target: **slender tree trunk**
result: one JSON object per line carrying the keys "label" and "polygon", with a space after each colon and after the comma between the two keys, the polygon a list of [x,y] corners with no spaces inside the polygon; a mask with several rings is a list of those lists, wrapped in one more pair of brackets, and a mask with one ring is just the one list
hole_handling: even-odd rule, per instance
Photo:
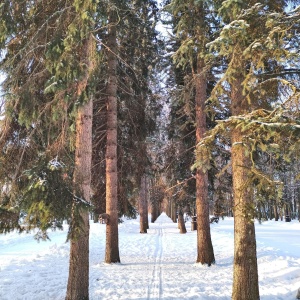
{"label": "slender tree trunk", "polygon": [[145,221],[146,225],[146,229],[149,229],[149,216],[148,218],[149,212],[149,200],[148,202],[149,196],[149,192],[148,183],[149,185],[147,177],[145,175],[145,189],[146,205],[147,203],[146,210],[146,219]]}
{"label": "slender tree trunk", "polygon": [[184,220],[182,209],[179,209],[178,214],[178,221],[180,232],[181,234],[185,234],[187,232]]}
{"label": "slender tree trunk", "polygon": [[[69,273],[66,300],[87,299],[89,298],[89,211],[81,209],[79,214],[82,221],[80,233],[71,241],[70,252]],[[90,101],[79,109],[76,124],[76,143],[75,164],[75,168],[73,176],[74,185],[81,193],[80,195],[85,201],[90,202],[91,163],[92,149],[92,101]]]}
{"label": "slender tree trunk", "polygon": [[116,263],[120,262],[119,251],[118,226],[118,193],[117,189],[118,181],[117,158],[117,78],[116,73],[117,63],[117,59],[116,55],[117,51],[116,24],[116,15],[115,11],[109,11],[109,18],[108,39],[107,44],[108,48],[107,52],[108,64],[108,80],[106,94],[107,92],[107,137],[106,160],[106,212],[109,216],[109,220],[106,226],[106,242],[105,263]]}
{"label": "slender tree trunk", "polygon": [[148,225],[148,205],[146,193],[146,178],[145,174],[144,174],[141,179],[140,191],[139,204],[140,223],[140,233],[147,233]]}
{"label": "slender tree trunk", "polygon": [[[215,263],[214,253],[211,238],[209,216],[208,189],[208,174],[197,168],[196,173],[196,202],[197,224],[197,263],[206,264],[209,266]],[[206,131],[206,122],[205,103],[207,96],[206,92],[207,86],[207,81],[205,69],[205,63],[203,59],[199,57],[197,64],[197,73],[195,78],[196,84],[195,108],[196,112],[196,145],[203,138]]]}
{"label": "slender tree trunk", "polygon": [[154,223],[158,217],[159,214],[158,209],[158,204],[156,200],[155,199],[153,203],[152,201],[151,212],[151,223]]}
{"label": "slender tree trunk", "polygon": [[176,206],[174,201],[172,199],[171,202],[171,218],[174,223],[176,223]]}
{"label": "slender tree trunk", "polygon": [[171,218],[171,201],[172,200],[168,199],[168,203],[166,209],[166,213],[169,218]]}
{"label": "slender tree trunk", "polygon": [[300,195],[297,197],[299,197],[298,200],[298,220],[300,223]]}
{"label": "slender tree trunk", "polygon": [[[234,268],[232,300],[259,300],[258,276],[254,219],[253,189],[247,183],[249,176],[248,170],[251,165],[251,160],[246,154],[243,144],[243,134],[240,128],[233,128],[231,134],[232,150],[232,164],[233,182],[234,204]],[[246,100],[243,96],[243,89],[242,85],[243,79],[243,74],[238,71],[236,74],[231,86],[232,115],[236,116],[241,115],[247,111],[248,104]],[[239,50],[233,54],[232,62],[237,70],[243,70],[244,66],[240,63],[242,55]]]}
{"label": "slender tree trunk", "polygon": [[271,208],[273,208],[272,204],[272,200],[269,200],[268,203],[269,219],[272,220],[274,216],[273,215],[273,209]]}

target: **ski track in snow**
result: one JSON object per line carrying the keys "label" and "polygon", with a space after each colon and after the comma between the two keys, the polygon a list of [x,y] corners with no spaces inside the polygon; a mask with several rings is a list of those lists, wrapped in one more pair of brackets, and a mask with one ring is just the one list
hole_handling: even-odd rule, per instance
{"label": "ski track in snow", "polygon": [[[186,223],[188,234],[180,234],[176,224],[171,221],[166,215],[162,214],[155,223],[151,223],[147,234],[139,234],[139,220],[125,220],[119,227],[119,244],[121,263],[109,265],[103,263],[105,251],[105,224],[91,224],[90,241],[90,300],[183,300],[231,300],[231,295],[233,272],[233,218],[227,218],[211,226],[212,239],[216,261],[216,265],[209,267],[196,264],[196,231],[190,232],[190,222]],[[0,300],[61,300],[65,298],[68,275],[69,253],[69,243],[65,243],[67,230],[50,233],[51,241],[37,243],[33,238],[33,234],[20,234],[12,233],[5,235],[0,235]],[[290,223],[269,221],[260,225],[256,223],[257,250],[260,292],[260,300],[290,300],[295,299],[296,292],[300,285],[300,225],[297,220]]]}
{"label": "ski track in snow", "polygon": [[151,281],[148,287],[148,295],[147,300],[153,300],[151,299],[157,300],[161,299],[162,291],[162,269],[163,241],[163,229],[161,228],[162,224],[161,222],[157,224],[159,225],[157,229],[155,229],[155,233],[157,236],[156,248],[155,253],[155,260],[151,277]]}

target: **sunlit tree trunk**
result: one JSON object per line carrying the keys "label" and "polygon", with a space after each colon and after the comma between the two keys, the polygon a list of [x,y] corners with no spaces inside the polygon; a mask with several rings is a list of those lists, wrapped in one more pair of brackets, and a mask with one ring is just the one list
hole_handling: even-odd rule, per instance
{"label": "sunlit tree trunk", "polygon": [[117,78],[116,74],[117,62],[117,55],[116,57],[117,49],[116,24],[117,20],[115,11],[109,11],[109,21],[107,45],[108,71],[108,80],[106,92],[107,94],[107,137],[106,160],[106,212],[109,216],[109,220],[106,226],[106,242],[105,263],[115,263],[120,262],[119,251],[118,226],[118,193],[117,189],[118,181],[117,156]]}
{"label": "sunlit tree trunk", "polygon": [[[251,165],[251,161],[243,144],[243,134],[240,128],[234,128],[231,135],[232,149],[232,165],[233,181],[234,203],[234,268],[232,300],[259,300],[258,273],[257,266],[256,243],[254,221],[254,211],[253,190],[248,182],[249,178],[249,169]],[[242,55],[237,46],[231,62],[237,71],[233,74],[234,78],[231,83],[231,108],[233,117],[246,113],[249,109],[249,105],[243,94],[243,88],[242,84],[244,76],[242,72],[244,65],[240,63]]]}
{"label": "sunlit tree trunk", "polygon": [[178,223],[180,231],[181,234],[185,234],[187,232],[184,220],[183,213],[181,208],[179,208],[178,213]]}
{"label": "sunlit tree trunk", "polygon": [[[195,92],[195,103],[196,145],[200,142],[207,130],[205,106],[205,103],[207,99],[207,67],[202,56],[206,51],[205,44],[206,38],[205,31],[206,27],[205,22],[204,2],[199,2],[197,9],[198,25],[196,30],[198,38],[199,49],[199,53],[197,57],[196,68],[194,68]],[[215,263],[215,260],[210,231],[209,212],[208,189],[208,173],[198,168],[196,171],[196,203],[197,225],[197,263],[205,264],[209,266]]]}
{"label": "sunlit tree trunk", "polygon": [[[73,214],[73,218],[79,218],[80,226],[81,230],[79,234],[74,237],[71,241],[70,252],[69,273],[66,300],[85,299],[89,299],[89,212],[85,209],[81,209],[79,212],[79,217],[77,214]],[[79,196],[89,203],[90,201],[91,164],[92,146],[92,101],[90,101],[79,109],[76,122],[76,142],[75,167],[73,179],[76,190],[80,192]]]}
{"label": "sunlit tree trunk", "polygon": [[[198,169],[196,171],[196,202],[197,224],[197,263],[206,264],[209,266],[215,263],[214,253],[211,238],[209,216],[208,187],[208,173]],[[206,90],[207,88],[207,81],[205,69],[205,63],[202,58],[198,58],[197,67],[197,73],[193,76],[195,76],[196,93],[195,100],[196,122],[196,145],[203,138],[206,131],[206,123],[205,102],[207,98]]]}
{"label": "sunlit tree trunk", "polygon": [[[89,211],[85,208],[80,208],[76,202],[82,201],[78,199],[74,199],[72,214],[72,224],[76,223],[80,230],[71,233],[69,268],[68,286],[67,284],[66,300],[85,299],[89,299]],[[93,102],[91,98],[88,101],[78,108],[76,120],[75,162],[75,166],[73,176],[74,194],[87,203],[90,203],[91,185],[91,172],[92,150],[92,128]],[[95,67],[94,59],[95,45],[92,34],[83,43],[81,60],[87,67],[85,72],[77,83],[75,89],[77,98],[85,91],[89,79]]]}

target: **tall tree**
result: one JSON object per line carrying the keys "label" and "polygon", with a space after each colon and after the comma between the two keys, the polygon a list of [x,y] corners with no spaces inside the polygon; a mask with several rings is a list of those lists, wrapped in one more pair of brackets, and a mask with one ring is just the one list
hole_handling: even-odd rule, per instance
{"label": "tall tree", "polygon": [[[85,208],[79,210],[76,208],[77,196],[74,200],[72,218],[80,219],[80,230],[78,234],[72,234],[73,238],[71,239],[70,254],[69,273],[66,299],[89,299],[89,211]],[[91,168],[92,146],[92,99],[91,99],[79,109],[76,122],[75,166],[73,178],[74,185],[85,202],[89,203],[90,201]]]}
{"label": "tall tree", "polygon": [[109,216],[109,220],[106,226],[106,242],[105,263],[116,263],[120,262],[119,251],[118,226],[118,177],[117,154],[117,76],[117,68],[118,60],[117,55],[118,51],[117,42],[117,32],[116,28],[117,22],[117,13],[116,8],[112,5],[109,9],[107,46],[108,70],[108,79],[106,92],[107,96],[107,134],[106,157],[106,212]]}
{"label": "tall tree", "polygon": [[[264,171],[257,164],[256,155],[261,152],[272,153],[278,153],[278,149],[284,149],[283,140],[288,143],[285,138],[287,125],[291,128],[292,132],[289,136],[295,143],[298,132],[295,119],[298,114],[294,109],[289,114],[287,108],[294,105],[294,101],[298,96],[297,89],[285,76],[294,72],[291,70],[284,70],[287,66],[286,62],[295,60],[293,46],[287,52],[286,43],[293,45],[289,37],[289,29],[298,27],[291,24],[294,16],[284,17],[284,1],[265,1],[262,5],[251,1],[247,3],[228,1],[224,1],[220,10],[224,22],[229,22],[221,31],[219,36],[211,45],[218,45],[213,50],[218,50],[221,55],[229,61],[228,67],[214,89],[210,99],[211,103],[217,103],[230,106],[232,117],[222,121],[213,129],[209,132],[199,145],[200,152],[199,159],[206,156],[209,143],[221,139],[223,135],[228,135],[231,140],[231,159],[233,178],[235,234],[233,299],[259,299],[258,277],[254,220],[255,215],[254,198],[254,187],[258,194],[266,191],[264,187],[274,187],[278,182],[267,176]],[[293,147],[290,145],[286,155],[290,155]],[[278,40],[278,30],[282,35]],[[288,18],[291,21],[287,27]],[[281,60],[278,66],[279,56]]]}
{"label": "tall tree", "polygon": [[[76,208],[78,201],[82,201],[86,204],[90,204],[91,188],[91,173],[92,151],[92,127],[93,105],[93,99],[89,98],[82,106],[78,108],[76,119],[75,165],[74,167],[73,180],[76,194],[79,193],[80,198],[76,196],[73,203],[72,214],[72,223],[78,222],[79,230],[74,228],[77,232],[71,234],[69,273],[66,300],[77,299],[89,299],[89,210],[85,208]],[[80,96],[85,90],[91,75],[94,69],[95,51],[95,41],[90,33],[84,41],[81,55],[82,63],[86,65],[86,73],[78,83],[77,88],[77,96]]]}
{"label": "tall tree", "polygon": [[[196,143],[199,143],[207,130],[205,106],[207,98],[207,68],[204,57],[205,49],[205,18],[204,5],[203,2],[196,9],[195,13],[199,18],[199,23],[195,30],[198,37],[199,53],[197,54],[196,69],[194,73],[195,81],[195,97],[196,139]],[[197,223],[197,263],[212,265],[215,261],[210,232],[209,215],[208,190],[208,172],[197,168],[196,171],[196,201]]]}
{"label": "tall tree", "polygon": [[[193,85],[195,90],[194,97],[194,112],[196,135],[196,145],[203,138],[207,128],[206,120],[205,103],[207,99],[207,76],[209,68],[205,61],[205,57],[207,53],[205,45],[207,40],[206,38],[209,28],[205,12],[206,6],[203,0],[196,3],[193,0],[188,3],[174,0],[170,3],[176,23],[176,32],[180,45],[174,56],[175,61],[179,66],[188,67],[193,77]],[[208,190],[208,177],[207,170],[197,168],[196,173],[196,202],[197,224],[197,262],[203,264],[212,265],[215,261],[210,232],[209,215]]]}
{"label": "tall tree", "polygon": [[[137,200],[140,192],[135,188],[140,185],[141,177],[150,170],[149,166],[150,162],[147,156],[147,147],[146,138],[154,128],[153,116],[155,95],[153,91],[153,70],[156,63],[156,33],[153,26],[156,10],[155,2],[151,0],[147,1],[138,0],[127,3],[120,1],[116,4],[118,19],[116,26],[118,46],[117,80],[118,116],[118,145],[117,149],[118,165],[118,207],[119,217],[124,214],[129,217],[136,216]],[[107,69],[103,63],[99,77],[101,79],[97,85],[97,99],[95,107],[94,130],[93,185],[95,193],[93,199],[96,209],[100,213],[105,212],[105,181],[105,158],[105,141],[104,136],[106,132],[107,114],[105,107]],[[103,23],[103,29],[98,32],[98,37],[106,49],[107,45],[107,25]],[[107,11],[109,5],[104,3],[103,11]],[[103,61],[107,61],[107,56],[103,56]]]}
{"label": "tall tree", "polygon": [[[242,143],[244,135],[239,128],[233,128],[231,133],[232,153],[233,190],[234,194],[234,265],[233,292],[232,299],[259,299],[257,262],[256,253],[256,244],[253,209],[250,208],[253,206],[253,195],[251,186],[245,187],[249,176],[249,171],[251,164],[251,159],[245,152]],[[246,67],[241,59],[242,53],[240,47],[236,45],[231,62],[235,71],[231,85],[231,111],[234,116],[242,115],[248,113],[250,108],[243,94],[243,87],[242,83],[245,77],[244,71]]]}
{"label": "tall tree", "polygon": [[[89,233],[88,210],[90,192],[91,136],[92,104],[88,86],[94,66],[94,56],[95,46],[91,33],[94,23],[95,2],[87,0],[75,2],[69,5],[66,1],[54,1],[50,3],[36,1],[15,3],[7,0],[1,8],[5,10],[7,17],[0,25],[7,29],[1,32],[1,42],[6,51],[5,59],[1,63],[1,68],[7,75],[5,86],[6,92],[12,96],[5,99],[5,115],[3,136],[1,140],[2,146],[13,145],[11,151],[3,152],[3,161],[11,161],[11,153],[19,152],[19,161],[14,162],[14,173],[5,168],[1,184],[10,185],[8,207],[14,205],[19,215],[27,214],[25,221],[30,228],[36,226],[42,230],[40,238],[47,238],[47,230],[53,222],[57,223],[73,214],[69,235],[71,243],[69,278],[66,299],[88,299],[89,247],[88,237]],[[73,142],[74,132],[72,128],[76,131],[76,142]],[[19,197],[15,197],[15,191],[19,191]],[[11,137],[18,135],[17,139]],[[78,11],[84,11],[83,15]]]}

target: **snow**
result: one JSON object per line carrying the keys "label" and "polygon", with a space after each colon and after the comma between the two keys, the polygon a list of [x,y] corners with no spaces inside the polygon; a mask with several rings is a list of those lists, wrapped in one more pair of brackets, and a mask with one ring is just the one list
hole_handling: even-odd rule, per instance
{"label": "snow", "polygon": [[[190,231],[191,226],[190,222],[185,223],[189,232],[184,235],[179,233],[176,225],[163,213],[154,224],[151,224],[147,234],[139,234],[139,220],[125,220],[119,227],[119,240],[121,264],[108,265],[103,263],[105,247],[105,224],[95,224],[91,222],[90,245],[90,299],[100,300],[111,299],[162,299],[169,300],[174,299],[227,300],[231,299],[233,264],[233,218],[227,218],[211,225],[211,231],[216,260],[216,264],[211,267],[203,266],[195,263],[196,255],[196,231]],[[69,243],[65,243],[68,225],[64,224],[64,231],[50,232],[51,241],[37,243],[33,238],[33,234],[22,234],[12,233],[0,236],[0,300],[59,300],[65,298],[68,274]],[[261,300],[295,299],[297,290],[300,286],[300,224],[297,220],[289,223],[283,222],[268,221],[256,225],[259,277]]]}

